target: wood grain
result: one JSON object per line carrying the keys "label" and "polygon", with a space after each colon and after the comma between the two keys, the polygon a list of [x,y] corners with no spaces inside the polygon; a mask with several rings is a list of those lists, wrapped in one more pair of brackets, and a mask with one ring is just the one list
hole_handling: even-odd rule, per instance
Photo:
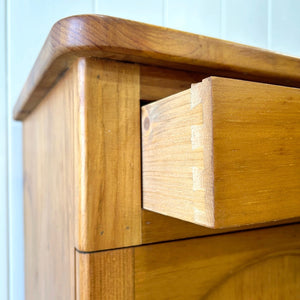
{"label": "wood grain", "polygon": [[76,211],[76,248],[81,251],[92,251],[130,246],[141,243],[141,190],[140,133],[139,80],[139,65],[94,59],[81,59],[78,64],[80,85],[79,96],[75,109],[76,139],[75,157],[76,161],[76,179],[79,187]]}
{"label": "wood grain", "polygon": [[209,237],[137,247],[135,251],[135,299],[292,299],[297,300],[300,292],[300,224],[291,225]]}
{"label": "wood grain", "polygon": [[204,80],[190,89],[142,107],[143,199],[143,207],[152,211],[202,225],[215,228],[224,228],[300,217],[300,205],[298,199],[300,188],[300,130],[298,125],[300,121],[300,91],[297,89],[252,82],[213,77]]}
{"label": "wood grain", "polygon": [[76,300],[97,300],[134,299],[134,260],[133,258],[134,248],[129,248],[125,249],[121,249],[91,253],[81,253],[76,251]]}
{"label": "wood grain", "polygon": [[126,61],[186,70],[190,70],[206,74],[266,82],[297,87],[300,87],[300,59],[273,53],[269,51],[207,37],[156,26],[106,16],[94,15],[81,15],[60,20],[54,25],[26,82],[14,110],[14,117],[19,120],[24,119],[37,105],[64,73],[78,57],[95,57]]}
{"label": "wood grain", "polygon": [[212,78],[213,119],[215,189],[215,204],[216,226],[223,227],[234,225],[251,224],[300,216],[300,203],[299,199],[300,187],[300,93],[299,89],[235,80]]}
{"label": "wood grain", "polygon": [[190,88],[192,83],[196,83],[201,81],[210,75],[195,72],[172,69],[154,66],[146,65],[140,65],[140,99],[148,101],[152,101],[161,99],[168,96],[175,94]]}
{"label": "wood grain", "polygon": [[190,89],[142,107],[142,163],[143,185],[143,207],[149,210],[201,225],[212,226],[215,222],[213,189],[214,185],[212,146],[212,125],[211,88],[208,82],[204,80],[203,84],[196,84]]}
{"label": "wood grain", "polygon": [[[105,16],[85,15],[64,19],[55,24],[48,37],[15,107],[15,118],[24,120],[24,189],[26,298],[31,299],[188,299],[203,297],[207,299],[255,299],[257,296],[290,299],[299,294],[299,224],[260,230],[145,246],[140,244],[246,229],[251,226],[214,230],[143,210],[141,204],[140,100],[152,101],[179,92],[207,76],[218,75],[300,87],[300,60],[263,50],[187,33]],[[299,211],[297,197],[299,190],[299,91],[276,86],[263,90],[259,84],[240,83],[214,82],[213,97],[213,117],[219,120],[213,128],[215,169],[215,195],[220,201],[211,208],[219,227],[255,222],[251,227],[268,226],[285,222],[299,222]],[[246,173],[239,173],[236,168],[227,168],[231,161],[253,173],[244,194]],[[260,173],[255,171],[260,168],[272,168],[272,175],[255,183]],[[234,148],[234,141],[242,144],[238,150],[247,153],[246,159]],[[236,205],[237,199],[243,199],[247,214]],[[273,219],[273,215],[290,219],[261,223]],[[280,148],[272,148],[272,141],[280,139]],[[255,142],[243,141],[245,131]],[[286,120],[283,124],[274,122],[276,116]],[[232,118],[235,131],[227,137],[224,131],[231,132]],[[236,186],[230,190],[232,178],[236,179]],[[254,127],[262,129],[254,138]],[[254,124],[245,121],[250,115]],[[251,103],[251,109],[245,109],[247,103]],[[225,148],[229,140],[232,148]],[[260,166],[259,157],[265,158]],[[251,89],[251,96],[245,93]],[[259,185],[256,191],[254,183]]]}
{"label": "wood grain", "polygon": [[228,233],[236,231],[258,228],[268,227],[278,225],[300,222],[300,217],[295,218],[269,222],[265,223],[260,223],[249,225],[243,225],[245,226],[227,228],[217,229],[210,228],[198,225],[175,218],[166,216],[158,213],[153,212],[143,209],[142,212],[142,244],[149,244],[164,241],[177,240],[187,238],[215,235],[221,233]]}
{"label": "wood grain", "polygon": [[74,238],[74,204],[75,194],[74,171],[74,150],[73,145],[74,141],[73,104],[77,82],[77,72],[76,67],[67,71],[61,79],[24,123],[23,130],[24,193],[25,251],[25,281],[26,299],[74,299],[75,295]]}
{"label": "wood grain", "polygon": [[[282,253],[269,257],[265,258],[246,267],[241,271],[231,275],[215,289],[211,290],[206,297],[206,299],[214,300],[225,299],[274,299],[278,300],[285,299],[298,299],[300,291],[299,284],[300,280],[300,276],[299,272],[300,268],[300,257],[299,252],[293,251],[286,253]],[[264,275],[262,279],[262,274]]]}
{"label": "wood grain", "polygon": [[[190,88],[191,83],[195,83],[201,81],[205,76],[205,74],[184,71],[152,66],[140,65],[140,99],[157,100],[163,98]],[[222,229],[212,229],[174,218],[151,212],[152,211],[142,210],[142,243],[145,244],[157,242],[191,237],[217,234],[221,232],[227,232],[236,231],[237,227]],[[293,218],[293,219],[248,225],[239,227],[238,230],[253,228],[272,226],[280,224],[295,222],[299,222],[300,218]]]}

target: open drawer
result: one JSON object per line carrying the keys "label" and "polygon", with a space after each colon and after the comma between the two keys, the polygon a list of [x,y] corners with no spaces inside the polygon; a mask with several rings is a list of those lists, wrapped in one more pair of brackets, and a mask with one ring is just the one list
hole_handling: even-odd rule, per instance
{"label": "open drawer", "polygon": [[239,80],[215,77],[210,77],[197,84],[193,84],[190,89],[142,107],[142,155],[143,207],[148,210],[212,228],[225,228],[292,218],[300,216],[300,89]]}

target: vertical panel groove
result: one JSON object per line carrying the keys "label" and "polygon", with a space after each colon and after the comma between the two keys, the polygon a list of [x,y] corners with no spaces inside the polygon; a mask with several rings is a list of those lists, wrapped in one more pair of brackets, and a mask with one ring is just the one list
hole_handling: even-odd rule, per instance
{"label": "vertical panel groove", "polygon": [[[7,279],[6,277],[7,299],[9,300],[10,298],[10,292],[9,288],[10,284],[9,278],[10,278],[9,274],[10,274],[9,264],[10,260],[9,251],[9,218],[8,220],[9,215],[8,194],[8,180],[9,176],[8,159],[6,161],[5,167],[6,179],[5,186],[6,184],[6,196],[4,201],[6,201],[6,221],[5,219],[6,225],[6,250],[7,256],[6,273]],[[4,101],[6,108],[5,106],[5,111],[7,111],[9,98],[8,97],[8,17],[7,19],[8,11],[8,0],[5,0],[5,10],[4,8],[5,14],[5,38],[4,36],[5,42],[5,52],[4,56],[5,64],[5,74],[4,72],[5,80],[5,85],[4,89],[5,101]],[[5,141],[5,153],[4,158],[8,158],[8,119],[6,115],[5,121],[4,121],[6,125],[5,132],[6,130]]]}
{"label": "vertical panel groove", "polygon": [[7,108],[8,104],[7,91],[7,34],[7,27],[6,12],[7,2],[6,0],[0,3],[0,17],[1,21],[0,28],[0,99],[2,99],[0,106],[1,109],[0,114],[0,196],[1,194],[0,203],[0,256],[0,263],[2,267],[0,273],[0,299],[9,300],[9,271],[8,256],[9,252],[8,243],[9,234],[8,225],[8,184],[7,177],[8,179],[7,150],[7,140],[8,142],[7,133],[8,133],[7,126],[8,121],[7,118]]}
{"label": "vertical panel groove", "polygon": [[[7,277],[8,299],[11,299],[11,284],[12,286],[11,279],[11,251],[10,247],[11,245],[11,241],[10,232],[11,234],[10,225],[10,192],[10,177],[11,179],[10,170],[11,170],[10,165],[10,128],[11,120],[8,116],[6,119],[6,168],[7,180],[6,184],[7,216],[7,259],[8,263],[7,270]],[[10,59],[11,61],[10,52],[10,40],[11,36],[10,27],[10,21],[11,23],[10,16],[11,11],[10,8],[10,0],[5,0],[5,61],[5,73],[6,78],[5,83],[6,112],[9,117],[10,113],[10,103],[11,99],[10,94]]]}
{"label": "vertical panel groove", "polygon": [[165,26],[166,27],[168,22],[167,21],[167,16],[168,4],[168,0],[163,0],[163,14],[162,12],[163,18],[163,24],[162,22],[163,26]]}
{"label": "vertical panel groove", "polygon": [[98,10],[98,4],[97,6],[98,2],[97,0],[92,0],[93,4],[93,13],[96,14]]}
{"label": "vertical panel groove", "polygon": [[221,13],[220,28],[221,26],[220,30],[221,38],[224,39],[225,39],[226,33],[226,20],[225,22],[226,10],[224,0],[221,0]]}
{"label": "vertical panel groove", "polygon": [[268,28],[267,45],[268,49],[271,49],[272,45],[272,0],[268,0]]}

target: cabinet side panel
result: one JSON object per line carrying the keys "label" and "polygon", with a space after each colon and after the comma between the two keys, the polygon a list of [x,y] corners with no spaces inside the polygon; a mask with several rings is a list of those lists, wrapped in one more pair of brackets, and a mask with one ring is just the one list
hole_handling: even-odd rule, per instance
{"label": "cabinet side panel", "polygon": [[134,299],[134,283],[133,264],[134,248],[127,248],[125,249],[121,249],[91,253],[81,253],[76,251],[76,278],[77,282],[76,287],[76,300],[98,300],[102,299],[113,300],[115,299],[126,300]]}
{"label": "cabinet side panel", "polygon": [[73,126],[73,101],[75,96],[76,82],[76,68],[71,68],[52,89],[38,106],[26,119],[23,126],[24,142],[24,203],[25,225],[25,265],[26,299],[74,299],[75,294],[74,261],[74,227],[73,223],[74,183]]}

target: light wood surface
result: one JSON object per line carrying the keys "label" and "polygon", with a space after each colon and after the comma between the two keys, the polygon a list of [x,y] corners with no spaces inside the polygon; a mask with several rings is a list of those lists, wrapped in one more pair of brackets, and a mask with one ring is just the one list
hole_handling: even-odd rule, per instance
{"label": "light wood surface", "polygon": [[143,208],[194,223],[216,228],[224,228],[300,217],[300,205],[298,197],[300,190],[300,162],[299,158],[300,148],[300,91],[297,89],[238,80],[211,77],[185,91],[142,107],[143,199]]}
{"label": "light wood surface", "polygon": [[190,88],[192,83],[196,83],[201,81],[205,78],[210,76],[209,75],[196,72],[186,71],[182,70],[178,70],[154,66],[140,65],[140,100],[153,101],[158,100]]}
{"label": "light wood surface", "polygon": [[195,237],[199,237],[219,234],[220,233],[228,233],[236,231],[258,228],[269,227],[277,225],[295,223],[300,222],[300,217],[286,220],[275,221],[264,223],[259,223],[250,225],[246,225],[238,227],[225,228],[219,229],[215,229],[202,226],[189,222],[183,221],[179,219],[171,217],[166,216],[161,214],[149,211],[144,209],[142,212],[142,244],[149,244],[164,241],[176,240]]}
{"label": "light wood surface", "polygon": [[134,248],[129,248],[125,249],[121,249],[91,253],[80,253],[76,251],[76,300],[108,300],[123,299],[125,300],[134,299],[134,260],[133,258]]}
{"label": "light wood surface", "polygon": [[74,91],[77,85],[77,72],[75,67],[66,72],[57,84],[49,93],[32,114],[23,124],[24,185],[25,259],[25,287],[26,299],[30,300],[53,299],[74,299],[75,295],[74,236],[74,202],[75,196],[74,173],[73,137],[74,128],[73,117]]}
{"label": "light wood surface", "polygon": [[[220,232],[227,232],[236,230],[236,228],[228,228],[220,230],[214,230],[147,211],[141,210],[140,179],[140,120],[139,103],[129,102],[132,111],[128,116],[122,112],[124,119],[117,118],[115,114],[122,111],[113,104],[112,97],[108,96],[108,85],[116,97],[116,101],[120,100],[123,96],[130,101],[139,97],[132,91],[125,96],[125,90],[128,82],[128,88],[133,89],[133,82],[136,90],[139,81],[144,94],[152,95],[155,86],[157,92],[153,99],[160,95],[168,94],[171,90],[176,91],[176,85],[179,84],[180,89],[188,85],[189,80],[197,79],[199,75],[178,71],[173,77],[164,81],[161,74],[170,75],[170,70],[163,71],[159,68],[151,68],[143,66],[141,72],[145,78],[138,79],[138,66],[130,64],[114,62],[109,60],[89,59],[84,58],[74,63],[73,80],[69,87],[74,107],[74,129],[75,139],[72,148],[75,153],[74,163],[75,167],[74,200],[75,209],[72,214],[75,218],[75,242],[74,247],[81,251],[92,251],[157,242],[190,237],[216,234]],[[113,155],[125,155],[125,149],[128,149],[128,161],[123,160],[122,175],[126,182],[132,175],[134,187],[122,191],[122,184],[116,182],[119,193],[113,193],[115,189],[104,184],[108,182],[106,178],[114,178],[119,165]],[[125,75],[119,83],[111,79],[120,72],[118,65],[122,70],[127,68],[131,79],[125,84]],[[51,122],[56,122],[55,115],[59,109],[47,103],[48,114],[52,115]],[[243,229],[266,226],[283,223],[282,221],[240,227]],[[120,134],[128,135],[131,139],[125,138],[128,143],[120,142]],[[34,126],[43,127],[44,118],[40,117]],[[115,138],[111,138],[112,128],[108,128],[114,122]],[[117,133],[119,127],[128,129],[127,133]],[[56,139],[63,138],[60,134],[64,132],[58,129]],[[300,219],[295,218],[290,220],[284,220],[284,223],[294,222]],[[111,151],[111,149],[121,149],[122,146],[123,152]],[[108,123],[104,129],[102,118]],[[65,89],[60,85],[55,88],[57,94],[59,88]],[[30,133],[23,138],[31,140]],[[103,162],[105,155],[102,153],[107,153],[107,160]],[[124,182],[124,186],[130,186],[130,183]],[[123,92],[118,96],[118,89]],[[104,169],[104,165],[112,167]],[[109,73],[109,79],[104,75]],[[110,80],[109,86],[105,81]],[[125,123],[131,124],[126,128]],[[163,81],[167,84],[159,84]],[[183,78],[181,82],[180,74]],[[130,112],[125,107],[125,111]],[[121,125],[116,125],[120,121]],[[50,172],[47,176],[51,176]]]}
{"label": "light wood surface", "polygon": [[188,240],[135,247],[135,299],[250,299],[298,299],[300,292],[300,224],[270,228]]}
{"label": "light wood surface", "polygon": [[196,71],[210,75],[214,75],[252,80],[299,87],[300,83],[300,59],[274,53],[269,51],[207,37],[146,24],[100,15],[82,15],[67,18],[59,21],[54,25],[32,70],[24,87],[14,110],[14,117],[19,120],[24,119],[37,105],[61,76],[72,64],[79,57],[92,57],[107,58],[124,61]]}
{"label": "light wood surface", "polygon": [[299,197],[300,189],[300,94],[299,89],[241,81],[212,78],[213,93],[214,145],[215,199],[216,203],[215,212],[217,225],[225,227],[234,224],[239,225],[300,216],[300,201]]}
{"label": "light wood surface", "polygon": [[300,276],[299,272],[300,268],[300,257],[299,252],[291,251],[288,253],[282,253],[262,259],[262,261],[258,261],[248,266],[243,270],[230,276],[215,289],[211,290],[206,297],[206,299],[214,300],[227,299],[273,299],[271,300],[291,299],[295,300],[299,298],[300,288],[299,290]]}
{"label": "light wood surface", "polygon": [[296,300],[300,292],[300,224],[283,226],[215,236],[141,246],[130,248],[87,253],[76,252],[76,257],[77,299],[203,299],[279,299]]}
{"label": "light wood surface", "polygon": [[203,83],[194,85],[190,89],[142,107],[142,143],[143,207],[149,210],[198,224],[210,226],[215,222],[213,190],[214,186],[213,161],[211,88],[209,82],[205,81]]}
{"label": "light wood surface", "polygon": [[75,109],[75,121],[77,125],[75,154],[76,164],[76,179],[79,186],[78,197],[79,197],[76,209],[76,248],[81,251],[93,251],[101,249],[108,249],[141,244],[141,204],[140,121],[139,86],[139,65],[123,63],[106,60],[92,59],[81,59],[78,64],[79,72],[78,79],[80,83],[78,105]]}

